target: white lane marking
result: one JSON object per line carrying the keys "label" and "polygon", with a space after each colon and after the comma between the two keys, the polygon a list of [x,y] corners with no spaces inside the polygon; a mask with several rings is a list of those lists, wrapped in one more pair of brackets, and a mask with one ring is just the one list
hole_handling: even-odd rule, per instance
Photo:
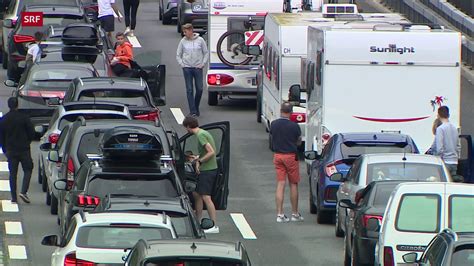
{"label": "white lane marking", "polygon": [[123,18],[123,16],[120,11],[119,9],[118,15],[115,11],[114,9],[114,17],[117,18],[118,17]]}
{"label": "white lane marking", "polygon": [[175,118],[175,120],[176,120],[178,124],[182,124],[183,121],[185,117],[181,109],[182,108],[170,108],[170,110]]}
{"label": "white lane marking", "polygon": [[0,180],[0,191],[10,191],[10,187],[9,180]]}
{"label": "white lane marking", "polygon": [[231,213],[230,215],[236,226],[239,230],[241,234],[244,239],[258,239],[242,213]]}
{"label": "white lane marking", "polygon": [[1,201],[2,205],[2,208],[3,212],[17,212],[19,211],[18,206],[19,205],[15,203],[11,203],[11,200],[3,200]]}
{"label": "white lane marking", "polygon": [[8,162],[0,162],[0,172],[7,172],[9,171],[8,166]]}
{"label": "white lane marking", "polygon": [[23,235],[22,226],[21,222],[6,221],[5,224],[5,230],[7,234],[14,235]]}
{"label": "white lane marking", "polygon": [[27,259],[26,248],[24,245],[8,245],[9,259]]}
{"label": "white lane marking", "polygon": [[142,47],[136,36],[127,36],[128,41],[132,44],[133,48],[140,48]]}

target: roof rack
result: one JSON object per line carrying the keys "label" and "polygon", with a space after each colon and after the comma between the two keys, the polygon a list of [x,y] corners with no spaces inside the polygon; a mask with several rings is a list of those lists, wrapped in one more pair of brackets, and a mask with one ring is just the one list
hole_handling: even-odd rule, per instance
{"label": "roof rack", "polygon": [[81,217],[83,223],[84,222],[85,223],[87,221],[85,215],[85,213],[83,209],[81,209],[80,208],[79,213]]}
{"label": "roof rack", "polygon": [[80,121],[81,122],[81,126],[86,126],[86,119],[82,116],[78,116],[76,120],[76,121]]}
{"label": "roof rack", "polygon": [[450,235],[455,239],[453,240],[458,241],[458,237],[457,233],[453,231],[453,230],[449,228],[446,228],[442,230],[442,233],[445,233]]}

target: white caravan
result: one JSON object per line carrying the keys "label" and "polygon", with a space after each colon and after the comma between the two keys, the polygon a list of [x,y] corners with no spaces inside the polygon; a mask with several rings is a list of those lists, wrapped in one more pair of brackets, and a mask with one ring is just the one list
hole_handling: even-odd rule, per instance
{"label": "white caravan", "polygon": [[433,141],[432,124],[436,116],[436,108],[443,104],[450,108],[450,120],[458,128],[460,124],[460,81],[461,59],[461,37],[460,33],[444,29],[435,29],[422,25],[405,26],[395,25],[377,25],[370,29],[357,29],[357,24],[348,24],[343,27],[335,25],[324,29],[313,27],[308,28],[308,62],[312,86],[308,86],[306,141],[305,149],[317,151],[320,155],[324,144],[332,134],[343,132],[365,132],[382,131],[399,132],[410,135],[417,144],[421,152],[425,152]]}
{"label": "white caravan", "polygon": [[[256,95],[256,71],[260,62],[259,57],[254,57],[249,62],[250,57],[242,52],[241,48],[243,43],[247,41],[244,36],[245,31],[254,30],[255,36],[250,44],[259,45],[263,40],[263,32],[257,32],[263,28],[264,18],[267,13],[279,13],[283,12],[283,0],[209,0],[209,7],[208,32],[208,44],[210,55],[206,81],[208,93],[208,105],[217,105],[219,97],[233,94]],[[228,37],[223,39],[222,37],[226,32]],[[218,50],[222,51],[219,59]],[[222,59],[228,62],[225,63]]]}

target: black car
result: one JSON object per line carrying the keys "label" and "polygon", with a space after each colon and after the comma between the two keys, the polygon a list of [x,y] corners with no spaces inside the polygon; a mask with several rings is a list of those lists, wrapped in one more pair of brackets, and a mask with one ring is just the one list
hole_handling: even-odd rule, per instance
{"label": "black car", "polygon": [[203,230],[209,228],[201,228],[200,224],[196,219],[194,212],[187,197],[177,196],[179,197],[170,198],[151,196],[142,196],[122,194],[110,194],[105,197],[93,211],[96,212],[122,212],[155,213],[166,213],[171,219],[176,232],[179,238],[201,238],[205,237]]}
{"label": "black car", "polygon": [[24,26],[20,23],[17,23],[15,28],[11,32],[9,36],[7,45],[8,49],[8,77],[13,80],[18,81],[24,69],[24,61],[26,57],[29,45],[35,41],[34,36],[35,32],[42,32],[46,35],[50,27],[56,26],[56,27],[60,26],[64,27],[72,23],[82,22],[86,22],[83,9],[77,6],[71,6],[39,4],[37,5],[25,5],[21,12],[43,12],[43,26],[39,27]]}
{"label": "black car", "polygon": [[391,194],[398,184],[405,182],[407,180],[400,180],[396,181],[380,181],[372,182],[365,188],[357,192],[357,204],[345,199],[340,201],[340,206],[344,208],[348,208],[352,211],[346,217],[346,221],[344,222],[346,235],[345,238],[345,259],[344,265],[372,265],[374,261],[375,247],[378,240],[380,227],[387,204]]}
{"label": "black car", "polygon": [[191,23],[193,26],[195,32],[203,33],[207,31],[208,21],[208,0],[179,0],[178,4],[177,27],[177,32],[183,34],[181,28],[184,24]]}
{"label": "black car", "polygon": [[467,266],[474,265],[474,232],[455,232],[450,229],[445,229],[435,236],[431,241],[419,260],[417,260],[417,252],[408,253],[403,256],[404,261],[409,265],[420,266],[425,265],[448,266]]}
{"label": "black car", "polygon": [[31,118],[34,125],[47,123],[50,119],[54,111],[55,106],[50,105],[49,100],[52,98],[63,98],[72,80],[77,77],[97,77],[98,74],[95,68],[89,63],[63,62],[40,62],[33,65],[26,74],[26,80],[20,83],[17,89],[13,92],[14,96],[18,97],[19,109],[20,111],[28,114]]}
{"label": "black car", "polygon": [[[159,118],[160,111],[157,106],[165,105],[165,93],[158,80],[153,79],[151,82],[147,82],[142,79],[125,78],[115,77],[112,78],[101,77],[97,78],[76,78],[71,84],[63,100],[64,103],[75,101],[90,101],[95,99],[119,102],[128,106],[133,118],[143,120],[153,121]],[[153,75],[158,75],[159,70],[157,68]]]}

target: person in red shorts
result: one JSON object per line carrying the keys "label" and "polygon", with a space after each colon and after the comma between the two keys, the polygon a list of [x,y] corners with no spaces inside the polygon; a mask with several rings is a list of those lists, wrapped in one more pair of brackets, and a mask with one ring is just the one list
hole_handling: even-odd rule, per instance
{"label": "person in red shorts", "polygon": [[[297,123],[294,122],[289,119],[292,112],[292,105],[289,103],[283,103],[281,106],[281,118],[272,121],[270,129],[272,149],[274,152],[273,162],[275,166],[277,183],[276,194],[277,223],[293,221],[298,222],[304,220],[298,210],[298,184],[300,180],[299,167],[299,163],[297,153],[298,146],[301,145],[301,130]],[[292,209],[291,219],[286,216],[283,211],[283,204],[285,187],[287,177],[290,184],[290,198]]]}

